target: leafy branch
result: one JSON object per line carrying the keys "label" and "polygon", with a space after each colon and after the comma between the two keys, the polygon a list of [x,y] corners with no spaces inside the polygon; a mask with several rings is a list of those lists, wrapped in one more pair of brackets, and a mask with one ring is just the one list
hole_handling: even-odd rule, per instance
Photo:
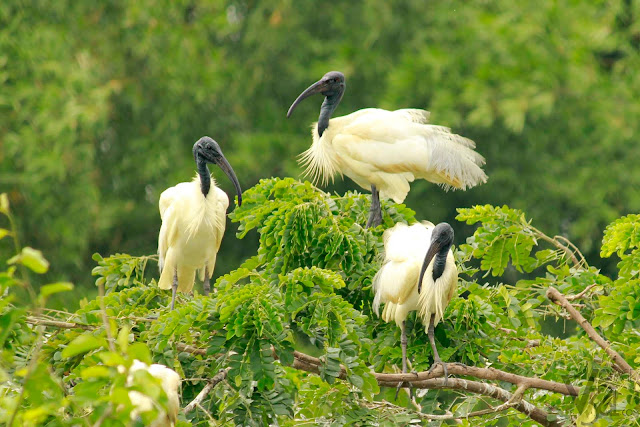
{"label": "leafy branch", "polygon": [[552,287],[547,290],[547,295],[552,302],[563,307],[576,322],[582,327],[589,337],[601,347],[612,359],[614,363],[614,369],[621,373],[629,374],[636,382],[640,383],[640,374],[630,366],[628,362],[618,353],[612,349],[611,344],[598,334],[591,324],[573,306],[567,299],[567,298],[556,289]]}

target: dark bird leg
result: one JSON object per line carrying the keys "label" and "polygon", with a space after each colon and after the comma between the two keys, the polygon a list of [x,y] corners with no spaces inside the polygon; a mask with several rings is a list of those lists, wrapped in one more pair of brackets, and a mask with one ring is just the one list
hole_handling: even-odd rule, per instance
{"label": "dark bird leg", "polygon": [[175,302],[178,285],[178,278],[177,271],[176,269],[174,276],[174,278],[172,286],[172,298],[170,308],[172,312],[174,309]]}
{"label": "dark bird leg", "polygon": [[211,288],[210,287],[210,278],[208,270],[209,269],[205,267],[205,271],[203,287],[203,291],[205,296],[208,296],[210,293]]}
{"label": "dark bird leg", "polygon": [[370,210],[370,215],[367,223],[366,228],[376,227],[382,224],[382,217],[381,206],[379,198],[379,192],[375,185],[371,185],[372,198]]}
{"label": "dark bird leg", "polygon": [[[401,337],[402,359],[402,372],[403,374],[407,372],[407,343],[406,326],[405,328],[406,322],[403,320],[401,330]],[[406,382],[400,382],[397,387],[395,398],[396,399],[398,398],[398,394],[401,388]]]}
{"label": "dark bird leg", "polygon": [[434,362],[429,371],[430,373],[439,363],[443,368],[445,381],[444,382],[445,386],[447,385],[448,371],[446,365],[442,361],[439,356],[435,343],[434,334],[434,324],[435,314],[431,315],[430,323],[428,329],[428,336],[433,352]]}

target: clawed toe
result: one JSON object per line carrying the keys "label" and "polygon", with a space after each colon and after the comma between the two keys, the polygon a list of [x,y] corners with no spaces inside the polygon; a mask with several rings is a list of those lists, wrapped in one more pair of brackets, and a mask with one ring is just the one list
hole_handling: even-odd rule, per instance
{"label": "clawed toe", "polygon": [[398,398],[399,392],[401,389],[404,384],[405,386],[405,383],[404,382],[400,382],[397,387],[395,395],[395,400],[399,399]]}
{"label": "clawed toe", "polygon": [[430,373],[435,369],[437,365],[441,365],[443,369],[444,384],[446,387],[448,380],[448,370],[446,364],[439,360],[435,361],[428,371],[428,373]]}

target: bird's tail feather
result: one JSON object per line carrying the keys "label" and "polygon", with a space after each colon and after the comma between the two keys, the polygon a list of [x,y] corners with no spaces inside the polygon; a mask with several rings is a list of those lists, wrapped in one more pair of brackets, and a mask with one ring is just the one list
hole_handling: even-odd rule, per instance
{"label": "bird's tail feather", "polygon": [[[429,148],[429,170],[435,169],[438,173],[442,185],[447,190],[451,188],[466,190],[487,181],[487,176],[481,167],[485,164],[485,158],[473,150],[476,143],[459,135],[453,134],[445,127],[429,125],[425,125],[426,131],[424,138]],[[437,182],[439,181],[427,172],[420,177]]]}

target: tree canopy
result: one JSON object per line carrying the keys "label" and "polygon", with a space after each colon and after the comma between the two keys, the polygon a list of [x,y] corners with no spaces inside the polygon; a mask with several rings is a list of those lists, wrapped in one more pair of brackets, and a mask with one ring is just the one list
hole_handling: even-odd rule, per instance
{"label": "tree canopy", "polygon": [[[617,220],[605,229],[602,256],[620,255],[619,274],[608,278],[590,265],[570,240],[549,236],[535,227],[522,211],[503,206],[480,205],[459,210],[458,220],[480,226],[454,253],[462,279],[435,335],[451,376],[445,380],[441,370],[426,371],[434,361],[423,328],[413,315],[409,315],[409,355],[417,374],[396,374],[401,358],[398,327],[382,322],[372,312],[372,279],[379,268],[383,229],[397,222],[415,222],[415,213],[403,205],[383,202],[384,224],[374,229],[362,228],[368,214],[368,198],[359,194],[330,195],[307,183],[288,178],[263,180],[244,194],[244,203],[229,216],[239,224],[239,238],[257,230],[259,237],[259,250],[236,269],[216,280],[212,297],[182,295],[175,311],[168,310],[170,295],[144,276],[150,257],[94,255],[96,283],[104,296],[88,302],[75,312],[51,311],[44,305],[49,294],[71,290],[71,283],[45,284],[27,307],[14,304],[12,288],[29,286],[26,270],[44,274],[48,265],[40,252],[26,246],[11,260],[0,290],[10,295],[2,304],[3,383],[0,404],[0,420],[25,425],[43,423],[54,425],[120,425],[128,423],[132,407],[127,391],[140,390],[155,400],[157,408],[144,414],[147,423],[168,403],[156,383],[126,384],[126,369],[134,359],[165,364],[182,376],[180,423],[254,425],[281,424],[391,425],[458,420],[469,425],[493,425],[506,421],[508,425],[629,425],[629,420],[640,420],[640,374],[630,365],[638,362],[640,303],[637,266],[640,241],[640,219],[634,214]],[[501,277],[510,263],[521,277],[515,285],[487,285],[481,273]],[[405,380],[419,392],[394,397],[396,385]],[[567,331],[559,336],[546,326],[545,318],[564,322]],[[9,214],[7,196],[3,195],[3,214]]]}
{"label": "tree canopy", "polygon": [[[182,376],[180,424],[295,425],[443,424],[625,426],[639,423],[640,230],[639,151],[640,30],[638,1],[553,2],[382,1],[323,3],[302,0],[146,1],[107,0],[96,4],[70,1],[8,0],[0,3],[0,214],[0,421],[15,425],[145,425],[169,404],[159,382],[147,375],[126,379],[133,360],[166,364]],[[432,121],[474,141],[487,162],[488,183],[467,191],[447,192],[425,181],[415,182],[404,206],[383,200],[384,224],[365,230],[370,198],[346,178],[321,189],[301,179],[296,157],[312,143],[307,126],[317,118],[318,104],[306,103],[287,121],[285,112],[298,93],[330,69],[345,72],[348,88],[336,116],[368,107],[429,109]],[[158,196],[164,189],[194,177],[192,144],[204,134],[218,140],[245,190],[243,206],[231,209],[214,276],[215,295],[181,295],[178,310],[167,311],[168,295],[157,288]],[[409,319],[409,354],[417,374],[400,374],[399,330],[371,313],[371,280],[380,267],[383,231],[398,222],[422,221],[447,221],[456,229],[455,254],[460,274],[458,290],[435,333],[438,347],[451,375],[445,383],[441,369],[427,372],[433,361],[425,333],[413,314]],[[149,395],[155,407],[132,421],[131,390]],[[414,391],[394,397],[396,386],[404,380]],[[231,195],[231,185],[221,178],[219,185]]]}
{"label": "tree canopy", "polygon": [[[407,203],[430,220],[453,222],[455,208],[477,204],[505,204],[525,210],[545,229],[576,241],[593,264],[613,272],[616,264],[597,257],[601,230],[619,216],[637,211],[640,203],[636,189],[640,179],[634,160],[640,156],[634,136],[638,133],[638,4],[631,0],[607,2],[480,2],[368,1],[322,7],[311,1],[268,2],[237,0],[211,2],[158,0],[146,2],[106,1],[96,4],[15,0],[0,4],[0,78],[5,89],[0,96],[1,182],[11,198],[21,234],[53,260],[48,280],[76,280],[80,289],[93,289],[86,279],[92,252],[148,254],[155,252],[160,222],[156,204],[161,191],[194,175],[190,147],[203,134],[218,140],[246,189],[270,176],[299,176],[295,158],[311,143],[307,127],[317,116],[317,106],[311,102],[286,121],[285,112],[300,90],[333,68],[347,75],[347,91],[336,115],[368,107],[429,109],[434,121],[478,142],[478,151],[487,158],[488,183],[471,191],[446,193],[429,183],[415,182]],[[224,239],[216,275],[233,270],[256,245],[254,238],[239,243]],[[329,188],[341,193],[357,187],[347,180]],[[473,230],[456,226],[456,231],[468,234]],[[3,247],[4,260],[11,254]]]}

